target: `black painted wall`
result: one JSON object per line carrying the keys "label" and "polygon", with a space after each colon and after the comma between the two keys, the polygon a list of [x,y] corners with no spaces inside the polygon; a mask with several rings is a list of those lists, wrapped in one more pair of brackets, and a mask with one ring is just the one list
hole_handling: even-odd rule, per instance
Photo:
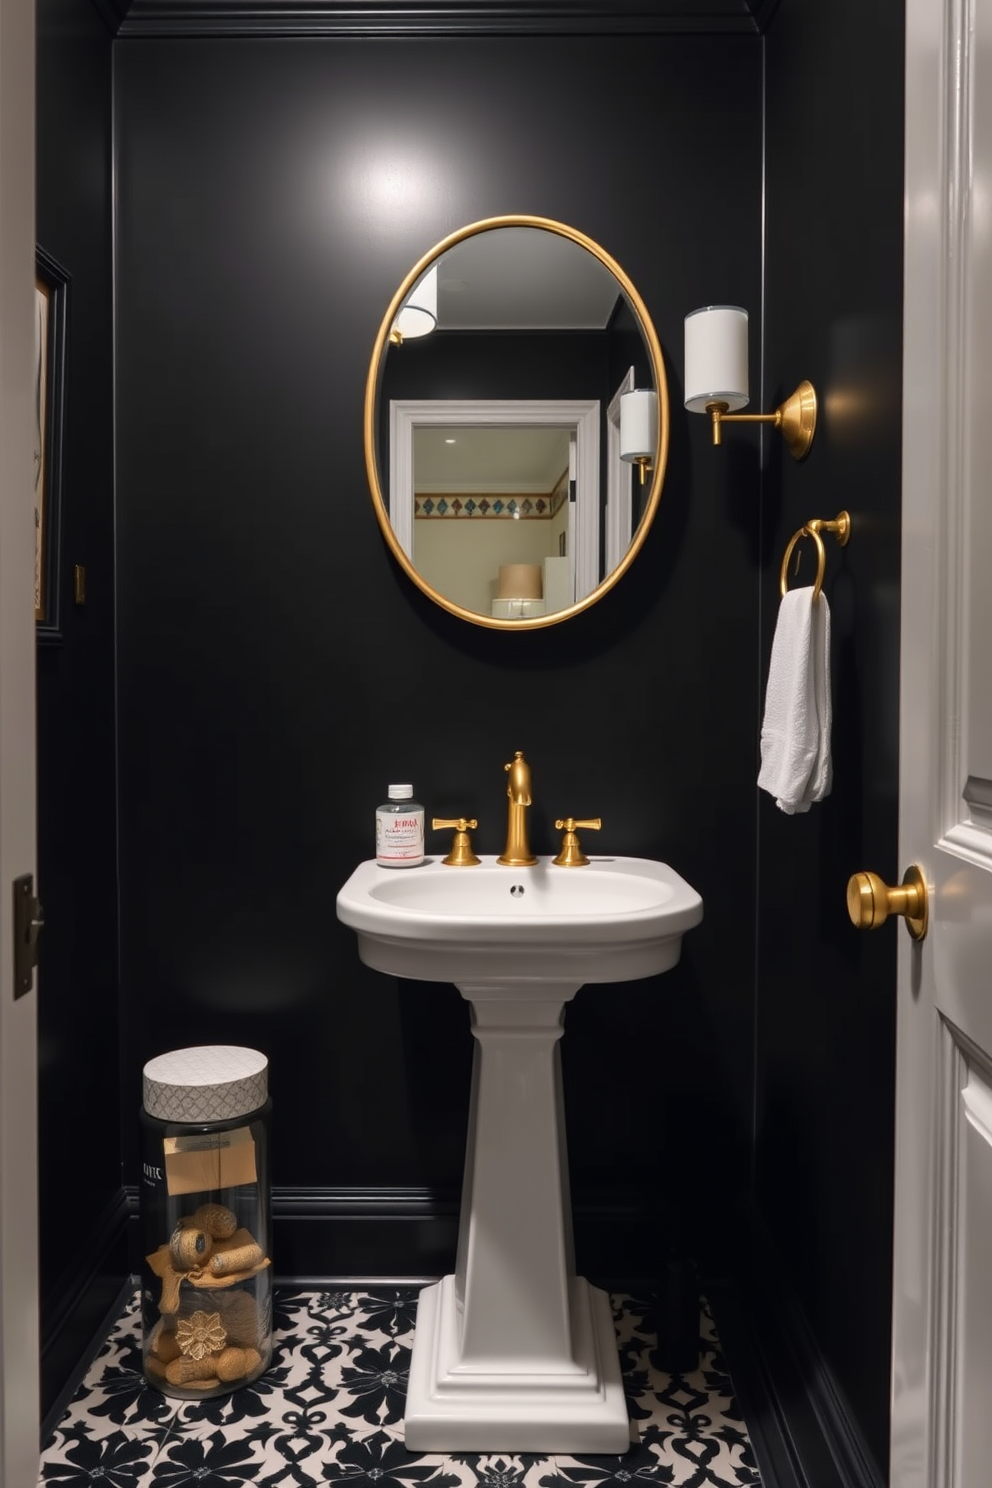
{"label": "black painted wall", "polygon": [[[114,630],[111,136],[111,38],[92,7],[73,0],[37,0],[37,238],[68,275],[60,637],[39,645],[37,667],[38,813],[38,889],[46,914],[38,977],[41,1321],[43,1348],[42,1409],[47,1409],[119,1290],[126,1257],[122,1236],[119,1097],[121,1020],[117,997]],[[86,604],[73,603],[73,565],[86,567]]]}
{"label": "black painted wall", "polygon": [[763,1220],[816,1339],[884,1477],[888,1447],[896,934],[859,935],[846,918],[845,891],[849,874],[869,867],[900,882],[903,865],[897,862],[902,238],[903,4],[895,0],[865,6],[857,0],[783,0],[767,36],[766,402],[771,406],[803,376],[813,380],[820,398],[820,424],[809,460],[766,482],[762,534],[762,657],[767,666],[778,599],[779,563],[790,536],[806,519],[849,509],[854,529],[846,551],[828,539],[826,585],[832,620],[835,778],[831,798],[802,817],[786,817],[759,792],[759,945],[756,1002],[757,1191]]}
{"label": "black painted wall", "polygon": [[[389,299],[410,265],[457,226],[513,210],[571,222],[612,252],[644,295],[669,361],[673,407],[681,409],[682,318],[687,309],[713,298],[760,303],[761,53],[759,38],[639,39],[636,73],[623,38],[476,38],[420,41],[119,40],[115,48],[118,215],[118,536],[121,925],[124,1111],[138,1104],[143,1061],[183,1042],[246,1042],[270,1054],[276,1188],[457,1191],[461,1176],[471,1044],[467,1007],[452,988],[396,982],[365,969],[333,909],[338,886],[373,849],[373,811],[389,780],[411,778],[430,813],[477,815],[479,850],[501,851],[506,822],[504,761],[523,748],[534,768],[533,846],[548,852],[557,814],[602,815],[597,849],[669,858],[703,894],[707,919],[666,978],[582,992],[570,1008],[563,1055],[576,1205],[660,1212],[647,1267],[664,1237],[686,1223],[711,1236],[728,1192],[746,1184],[751,1093],[757,593],[758,449],[745,449],[732,491],[706,448],[705,424],[676,412],[668,477],[658,522],[630,575],[595,609],[560,627],[515,636],[465,626],[426,601],[396,569],[376,525],[363,471],[362,408],[368,355]],[[364,1260],[332,1235],[316,1259],[286,1223],[276,1268],[354,1273]],[[579,1225],[580,1261],[625,1269],[632,1254],[586,1249]],[[401,1274],[425,1264],[409,1244],[391,1259]],[[135,1174],[134,1134],[126,1134],[126,1174]]]}
{"label": "black painted wall", "polygon": [[[471,1042],[466,1007],[450,987],[394,982],[364,969],[333,908],[337,887],[372,847],[372,811],[390,778],[412,777],[430,813],[479,815],[478,846],[498,851],[505,826],[504,761],[522,747],[534,766],[533,845],[548,851],[556,814],[602,814],[600,849],[668,857],[702,892],[707,912],[676,971],[652,982],[584,990],[569,1009],[563,1053],[581,1265],[648,1272],[674,1233],[721,1266],[739,1237],[735,1201],[752,1185],[771,1248],[877,1462],[886,1455],[894,939],[856,936],[843,915],[846,876],[864,866],[896,874],[902,4],[780,0],[767,37],[638,37],[636,69],[625,37],[489,37],[394,41],[110,39],[89,7],[39,0],[39,241],[72,272],[65,566],[87,562],[89,601],[78,611],[65,596],[63,642],[39,652],[40,886],[49,917],[41,982],[42,1279],[48,1398],[65,1379],[82,1327],[126,1268],[112,1239],[125,1183],[136,1183],[135,1115],[144,1060],[185,1042],[250,1042],[271,1055],[280,1274],[418,1274],[448,1263],[462,1159]],[[393,289],[429,246],[466,221],[516,210],[570,221],[613,252],[643,294],[668,360],[674,428],[658,523],[629,575],[593,611],[544,632],[508,636],[462,625],[415,593],[387,554],[366,492],[361,406],[369,351]],[[855,517],[851,547],[829,553],[836,715],[834,796],[807,817],[786,819],[755,788],[758,731],[783,548],[800,522],[843,506]],[[707,301],[752,307],[752,387],[762,365],[762,74],[766,91],[765,406],[809,375],[821,394],[821,424],[810,460],[796,467],[774,437],[739,428],[714,452],[704,420],[681,413],[682,316]],[[111,102],[117,150],[117,692],[113,684]],[[85,1167],[64,1165],[66,1117],[82,1111],[93,1134]],[[66,1203],[95,1241],[66,1259],[56,1240]],[[115,983],[114,856],[119,846],[121,982]],[[334,1223],[366,1207],[411,1224]],[[119,839],[115,839],[114,749],[120,751]]]}

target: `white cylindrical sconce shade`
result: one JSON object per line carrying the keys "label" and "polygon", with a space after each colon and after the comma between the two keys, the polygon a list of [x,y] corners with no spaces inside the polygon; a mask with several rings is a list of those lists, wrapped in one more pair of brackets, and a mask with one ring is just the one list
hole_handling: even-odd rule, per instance
{"label": "white cylindrical sconce shade", "polygon": [[657,451],[658,435],[658,403],[656,391],[636,389],[622,395],[620,401],[620,455],[624,461],[654,460]]}
{"label": "white cylindrical sconce shade", "polygon": [[437,324],[437,264],[431,267],[414,287],[395,319],[393,329],[404,340],[418,338],[431,332]]}
{"label": "white cylindrical sconce shade", "polygon": [[685,366],[684,399],[686,410],[705,414],[708,404],[725,402],[728,411],[733,412],[746,406],[749,400],[748,383],[748,312],[739,306],[704,306],[685,316]]}

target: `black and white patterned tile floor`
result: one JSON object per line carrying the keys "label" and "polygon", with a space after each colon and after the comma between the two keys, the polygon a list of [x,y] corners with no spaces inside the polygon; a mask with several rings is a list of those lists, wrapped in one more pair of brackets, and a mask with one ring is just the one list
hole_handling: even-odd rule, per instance
{"label": "black and white patterned tile floor", "polygon": [[145,1385],[141,1372],[139,1297],[133,1295],[43,1449],[39,1485],[98,1485],[102,1488],[239,1488],[307,1488],[326,1483],[355,1484],[360,1488],[624,1488],[632,1481],[684,1488],[738,1488],[761,1483],[708,1307],[702,1303],[700,1367],[692,1374],[670,1375],[658,1369],[652,1296],[611,1294],[631,1422],[632,1445],[624,1457],[411,1453],[404,1447],[402,1419],[417,1296],[416,1288],[343,1291],[275,1289],[275,1347],[271,1369],[252,1385],[211,1401],[177,1401]]}

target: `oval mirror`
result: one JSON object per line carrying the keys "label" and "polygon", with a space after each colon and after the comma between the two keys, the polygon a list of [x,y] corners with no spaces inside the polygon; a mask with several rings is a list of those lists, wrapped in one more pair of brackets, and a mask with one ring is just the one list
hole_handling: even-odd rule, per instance
{"label": "oval mirror", "polygon": [[574,228],[540,217],[506,216],[473,223],[444,239],[410,270],[387,309],[373,349],[365,396],[365,457],[375,513],[393,554],[419,588],[441,606],[471,623],[501,629],[535,628],[559,622],[595,603],[625,573],[645,539],[659,503],[667,458],[669,423],[667,384],[660,344],[643,301],[624,271],[602,248]]}

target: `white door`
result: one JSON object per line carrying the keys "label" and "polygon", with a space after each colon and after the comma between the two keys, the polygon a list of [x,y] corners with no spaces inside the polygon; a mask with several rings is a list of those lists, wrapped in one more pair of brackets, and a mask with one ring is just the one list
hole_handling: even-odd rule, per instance
{"label": "white door", "polygon": [[918,862],[930,887],[930,925],[925,939],[915,946],[900,925],[882,932],[899,935],[891,1488],[988,1488],[992,1473],[992,439],[992,0],[907,0],[906,199],[900,817],[901,868]]}
{"label": "white door", "polygon": [[36,991],[15,998],[13,967],[13,880],[35,870],[34,492],[34,425],[34,7],[31,0],[2,0],[0,7],[0,1482],[7,1488],[35,1488],[39,1459],[36,1094]]}

